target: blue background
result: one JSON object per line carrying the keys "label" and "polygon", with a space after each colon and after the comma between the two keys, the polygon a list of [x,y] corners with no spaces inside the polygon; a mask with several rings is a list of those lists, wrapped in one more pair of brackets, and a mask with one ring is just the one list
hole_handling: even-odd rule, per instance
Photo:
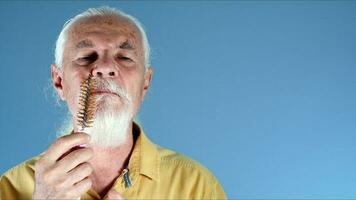
{"label": "blue background", "polygon": [[128,2],[44,2],[0,2],[0,92],[0,129],[0,174],[20,162],[44,151],[55,138],[56,132],[64,116],[65,109],[55,105],[49,88],[50,65],[53,61],[54,42],[64,22],[76,14],[90,7],[109,5],[119,8],[135,16],[145,25],[153,51],[152,62],[155,71],[151,90],[142,107],[139,118],[146,132],[154,142],[187,155],[199,161],[213,172],[221,182],[230,199],[265,199],[356,198],[356,144],[356,105],[356,1],[266,1],[182,2],[144,1]]}

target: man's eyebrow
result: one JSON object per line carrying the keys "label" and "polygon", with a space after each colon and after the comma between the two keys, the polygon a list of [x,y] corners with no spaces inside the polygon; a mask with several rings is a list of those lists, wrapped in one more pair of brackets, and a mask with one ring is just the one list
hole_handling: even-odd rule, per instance
{"label": "man's eyebrow", "polygon": [[78,49],[83,48],[87,48],[94,47],[93,43],[89,40],[84,40],[80,41],[80,42],[76,44],[76,48]]}
{"label": "man's eyebrow", "polygon": [[133,45],[130,43],[131,42],[127,40],[121,44],[116,47],[120,49],[124,49],[133,50],[134,49]]}

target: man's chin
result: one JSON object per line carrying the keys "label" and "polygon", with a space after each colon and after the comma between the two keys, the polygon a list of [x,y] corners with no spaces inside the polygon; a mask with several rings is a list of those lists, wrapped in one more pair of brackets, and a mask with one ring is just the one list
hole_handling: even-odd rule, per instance
{"label": "man's chin", "polygon": [[101,100],[102,101],[98,101],[96,105],[96,114],[103,114],[120,113],[124,112],[124,110],[126,106],[122,102],[118,100],[117,101],[113,101],[112,102],[111,97],[107,97],[111,99],[110,100],[106,100],[104,96]]}

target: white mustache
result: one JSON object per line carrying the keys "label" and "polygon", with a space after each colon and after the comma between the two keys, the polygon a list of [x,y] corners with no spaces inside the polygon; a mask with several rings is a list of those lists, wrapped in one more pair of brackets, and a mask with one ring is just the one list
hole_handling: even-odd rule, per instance
{"label": "white mustache", "polygon": [[108,91],[112,93],[116,94],[124,99],[127,103],[131,103],[132,101],[129,95],[120,85],[116,84],[113,80],[109,79],[105,79],[96,77],[92,79],[94,79],[96,87],[94,88],[97,90],[103,90]]}

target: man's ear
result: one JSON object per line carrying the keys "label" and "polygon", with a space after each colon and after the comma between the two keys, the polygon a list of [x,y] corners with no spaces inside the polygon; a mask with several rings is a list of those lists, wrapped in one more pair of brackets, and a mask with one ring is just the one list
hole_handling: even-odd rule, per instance
{"label": "man's ear", "polygon": [[148,67],[146,70],[144,77],[144,82],[143,93],[141,101],[143,101],[145,96],[147,92],[150,87],[153,74],[153,70],[152,67]]}
{"label": "man's ear", "polygon": [[58,67],[54,64],[51,65],[51,70],[52,82],[53,86],[57,92],[60,98],[64,101],[65,99],[63,90],[62,79],[62,72],[57,68]]}

